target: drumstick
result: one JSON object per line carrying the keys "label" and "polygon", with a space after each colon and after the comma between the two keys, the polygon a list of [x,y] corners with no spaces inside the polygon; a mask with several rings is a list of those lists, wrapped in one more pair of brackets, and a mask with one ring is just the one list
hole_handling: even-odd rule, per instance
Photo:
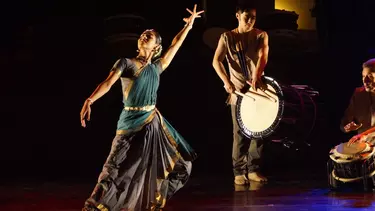
{"label": "drumstick", "polygon": [[[256,92],[249,90],[249,92],[255,94],[264,98],[266,98],[271,101],[276,102],[277,102],[277,100],[271,96],[261,89],[262,92],[266,95],[268,96],[264,96]],[[276,95],[276,93],[275,93],[267,88],[267,89],[264,90],[269,91],[273,94]],[[252,84],[248,81],[247,82],[252,88]]]}
{"label": "drumstick", "polygon": [[267,90],[260,89],[262,92],[270,98],[273,99],[274,102],[277,102],[277,100],[273,97],[267,93],[265,92],[270,90],[266,89]]}
{"label": "drumstick", "polygon": [[251,98],[254,102],[256,99],[250,96],[249,96],[237,91],[234,92],[234,93],[243,97]]}
{"label": "drumstick", "polygon": [[272,102],[276,102],[275,99],[272,98],[271,100],[269,97],[265,96],[253,91],[249,90],[248,92],[251,94],[258,95],[256,96],[262,97],[271,101]]}
{"label": "drumstick", "polygon": [[277,92],[276,94],[274,91],[267,88],[264,90],[267,91],[276,96],[277,96]]}

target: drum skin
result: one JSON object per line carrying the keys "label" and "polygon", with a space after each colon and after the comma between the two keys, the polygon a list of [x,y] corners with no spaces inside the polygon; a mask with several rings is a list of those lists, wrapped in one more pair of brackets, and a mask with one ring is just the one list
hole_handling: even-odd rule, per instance
{"label": "drum skin", "polygon": [[315,124],[317,114],[316,105],[312,96],[306,91],[278,83],[275,79],[267,76],[262,76],[263,83],[267,85],[267,89],[266,94],[258,88],[257,93],[265,96],[267,94],[276,100],[276,102],[263,97],[263,98],[251,93],[252,89],[248,89],[245,93],[255,99],[255,101],[248,97],[238,96],[236,106],[236,118],[241,131],[246,137],[262,139],[267,137],[271,139],[282,139],[287,138],[304,141],[311,132]]}

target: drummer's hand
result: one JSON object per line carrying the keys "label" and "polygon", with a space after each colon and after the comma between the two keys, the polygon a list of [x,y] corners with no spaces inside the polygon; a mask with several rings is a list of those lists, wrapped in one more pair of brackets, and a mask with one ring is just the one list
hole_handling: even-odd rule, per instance
{"label": "drummer's hand", "polygon": [[230,93],[234,93],[235,89],[236,91],[235,87],[231,81],[230,81],[226,83],[225,82],[224,87],[227,93],[232,94]]}
{"label": "drummer's hand", "polygon": [[355,143],[364,142],[366,141],[366,137],[368,136],[365,135],[360,134],[353,136],[348,142],[348,146],[350,146],[350,145]]}
{"label": "drummer's hand", "polygon": [[347,132],[355,131],[356,130],[362,126],[362,124],[357,124],[353,121],[344,126],[344,131]]}
{"label": "drummer's hand", "polygon": [[258,88],[265,89],[265,85],[261,79],[262,78],[256,77],[255,77],[251,80],[246,82],[252,87],[250,88],[253,88],[256,92]]}

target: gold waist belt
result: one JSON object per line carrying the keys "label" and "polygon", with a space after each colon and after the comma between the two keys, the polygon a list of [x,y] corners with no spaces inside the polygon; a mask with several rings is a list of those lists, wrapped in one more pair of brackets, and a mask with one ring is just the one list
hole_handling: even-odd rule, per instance
{"label": "gold waist belt", "polygon": [[155,105],[146,105],[148,106],[138,107],[129,107],[125,106],[124,108],[125,110],[136,111],[150,111],[154,109],[155,109]]}

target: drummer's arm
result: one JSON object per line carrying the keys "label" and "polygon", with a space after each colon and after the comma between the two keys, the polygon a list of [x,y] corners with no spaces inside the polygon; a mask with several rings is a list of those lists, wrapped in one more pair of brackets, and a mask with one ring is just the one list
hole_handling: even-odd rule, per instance
{"label": "drummer's arm", "polygon": [[375,130],[375,126],[357,135],[352,137],[350,141],[349,139],[349,143],[353,143],[358,141],[369,142],[373,144],[374,144]]}
{"label": "drummer's arm", "polygon": [[371,144],[375,144],[375,132],[371,132],[373,133],[370,133],[366,136],[365,141],[371,143]]}
{"label": "drummer's arm", "polygon": [[264,34],[261,45],[260,46],[259,54],[259,58],[256,69],[254,73],[253,77],[256,76],[260,77],[263,73],[266,65],[268,61],[269,47],[269,40],[268,35],[265,31]]}
{"label": "drummer's arm", "polygon": [[225,54],[226,56],[227,50],[225,44],[223,35],[222,35],[219,40],[216,50],[214,55],[212,64],[217,74],[223,82],[225,86],[229,86],[230,82],[231,83],[229,78],[226,72],[225,68],[223,64],[223,60],[225,59]]}
{"label": "drummer's arm", "polygon": [[365,135],[363,136],[372,135],[374,133],[375,136],[375,126],[373,127],[372,127],[369,129],[361,133],[360,135]]}

